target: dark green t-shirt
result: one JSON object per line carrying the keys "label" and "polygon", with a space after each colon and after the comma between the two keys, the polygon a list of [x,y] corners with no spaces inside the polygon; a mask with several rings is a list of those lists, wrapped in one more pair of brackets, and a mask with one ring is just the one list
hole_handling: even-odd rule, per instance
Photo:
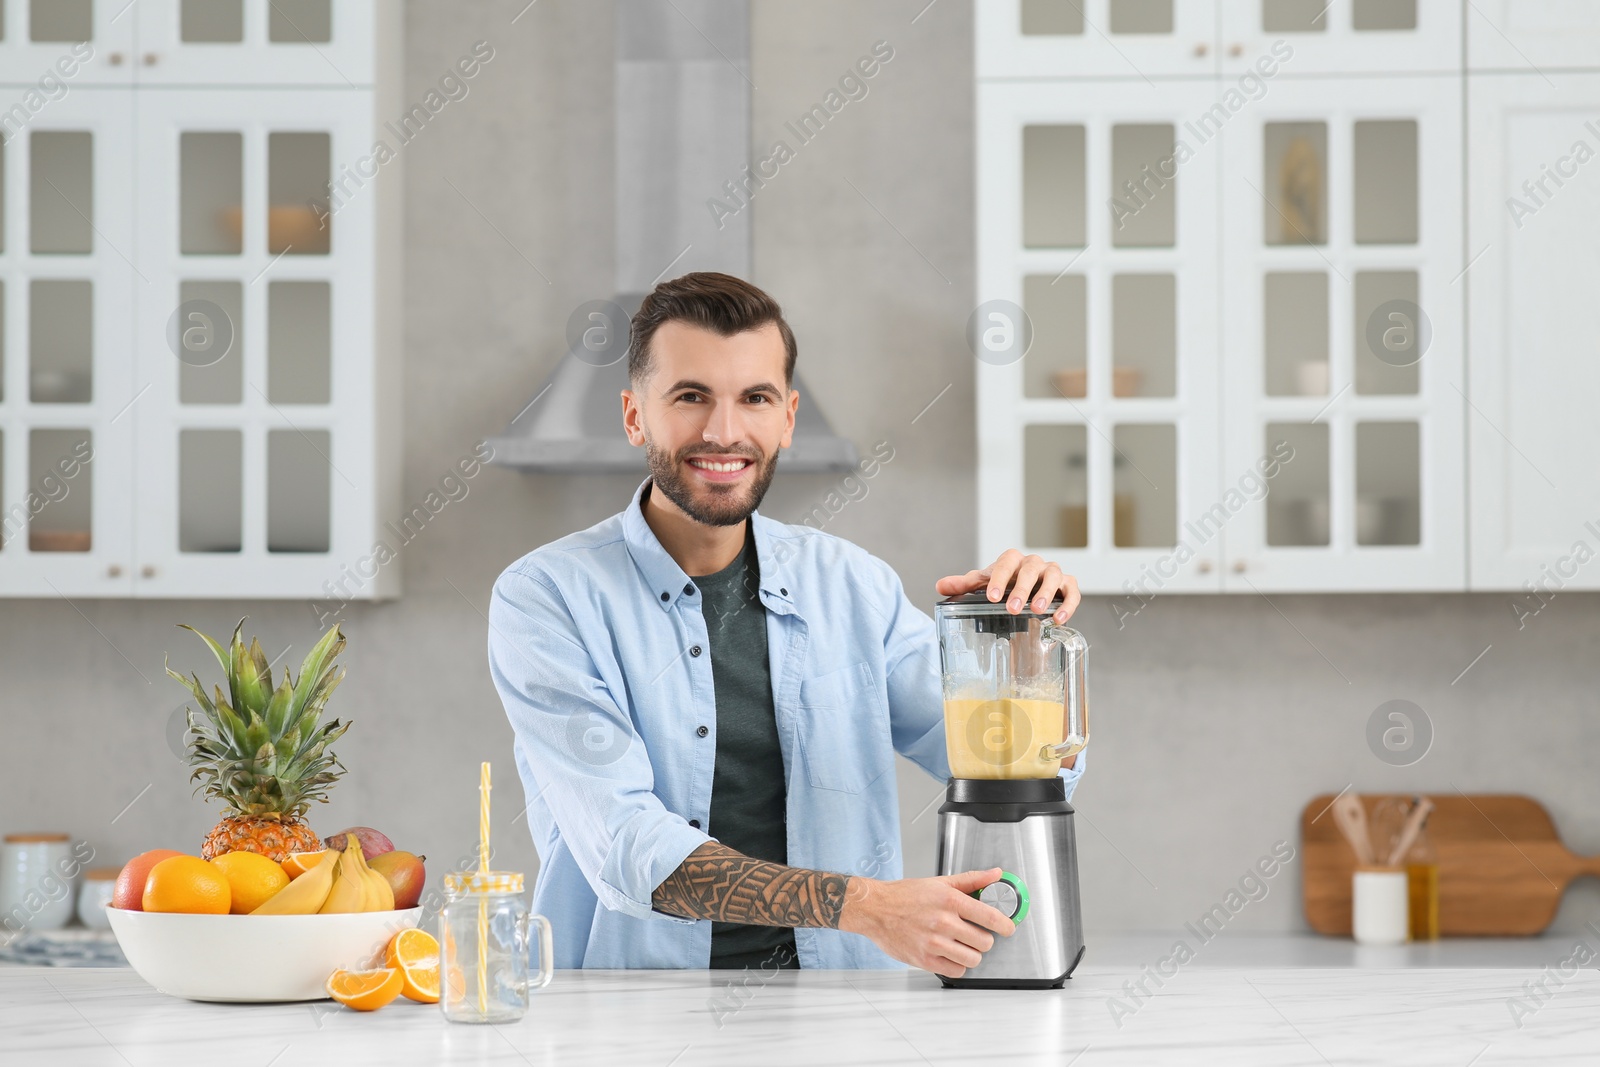
{"label": "dark green t-shirt", "polygon": [[[723,844],[750,857],[787,864],[785,773],[773,702],[768,654],[765,610],[759,599],[759,565],[751,526],[747,520],[745,546],[732,564],[715,574],[691,578],[701,591],[713,674],[716,711],[716,750],[708,832]],[[796,966],[792,928],[713,922],[711,966],[717,968]]]}

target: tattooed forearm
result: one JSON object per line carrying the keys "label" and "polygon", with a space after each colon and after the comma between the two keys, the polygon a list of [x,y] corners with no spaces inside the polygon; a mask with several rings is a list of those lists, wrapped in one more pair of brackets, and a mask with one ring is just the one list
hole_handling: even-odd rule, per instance
{"label": "tattooed forearm", "polygon": [[718,843],[708,842],[695,849],[653,892],[652,903],[657,911],[681,917],[758,925],[837,928],[845,901],[848,878],[844,875],[787,866],[749,857]]}

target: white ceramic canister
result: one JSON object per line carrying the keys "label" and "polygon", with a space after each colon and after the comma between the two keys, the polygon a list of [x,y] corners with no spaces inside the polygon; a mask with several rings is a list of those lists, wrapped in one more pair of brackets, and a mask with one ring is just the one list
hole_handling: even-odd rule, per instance
{"label": "white ceramic canister", "polygon": [[1362,944],[1381,945],[1406,943],[1409,935],[1409,901],[1407,872],[1402,868],[1362,867],[1353,872],[1352,895],[1352,927],[1355,941]]}
{"label": "white ceramic canister", "polygon": [[0,926],[7,937],[26,932],[59,929],[72,919],[75,907],[75,882],[81,866],[76,856],[70,836],[62,833],[16,833],[5,836],[0,843]]}
{"label": "white ceramic canister", "polygon": [[77,895],[77,915],[80,922],[86,927],[93,929],[109,929],[109,919],[104,909],[112,902],[117,877],[121,873],[119,868],[94,868],[84,871]]}

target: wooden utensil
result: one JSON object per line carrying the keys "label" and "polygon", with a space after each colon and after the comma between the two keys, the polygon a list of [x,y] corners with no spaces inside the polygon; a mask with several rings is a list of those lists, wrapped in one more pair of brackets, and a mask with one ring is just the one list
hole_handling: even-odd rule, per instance
{"label": "wooden utensil", "polygon": [[[1563,845],[1548,813],[1538,801],[1521,795],[1455,795],[1429,795],[1434,807],[1428,819],[1428,833],[1439,863],[1439,930],[1445,936],[1537,935],[1548,927],[1572,878],[1600,874],[1600,856],[1580,858]],[[1357,861],[1329,810],[1335,795],[1326,793],[1309,801],[1301,815],[1303,898],[1307,923],[1318,933],[1348,936],[1351,932],[1351,875]],[[1382,795],[1359,796],[1364,813],[1386,798]]]}
{"label": "wooden utensil", "polygon": [[1418,797],[1405,821],[1393,847],[1386,859],[1385,866],[1396,867],[1409,850],[1421,830],[1423,823],[1434,808],[1434,803],[1428,797]]}
{"label": "wooden utensil", "polygon": [[1347,792],[1336,797],[1331,806],[1336,824],[1348,842],[1359,864],[1371,866],[1375,861],[1365,810],[1360,800],[1353,794]]}

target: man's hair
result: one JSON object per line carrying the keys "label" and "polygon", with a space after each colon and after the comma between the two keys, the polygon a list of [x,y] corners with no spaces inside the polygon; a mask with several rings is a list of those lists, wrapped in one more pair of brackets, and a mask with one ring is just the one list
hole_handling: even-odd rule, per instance
{"label": "man's hair", "polygon": [[629,384],[641,385],[653,371],[650,343],[657,329],[664,323],[678,320],[728,337],[775,322],[786,349],[785,386],[792,386],[797,350],[795,338],[777,302],[764,291],[742,279],[718,272],[692,272],[657,285],[645,298],[632,319],[628,358]]}

